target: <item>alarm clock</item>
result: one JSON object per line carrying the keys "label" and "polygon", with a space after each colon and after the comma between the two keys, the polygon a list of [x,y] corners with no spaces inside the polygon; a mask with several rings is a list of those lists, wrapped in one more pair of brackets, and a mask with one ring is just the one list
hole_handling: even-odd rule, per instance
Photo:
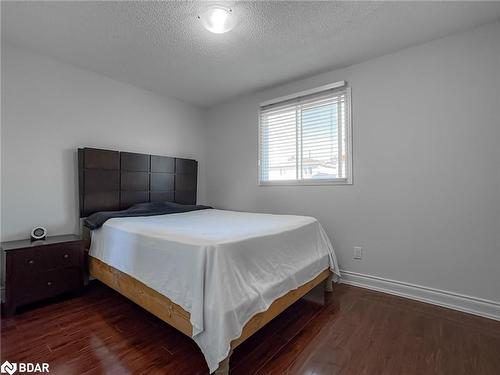
{"label": "alarm clock", "polygon": [[43,227],[36,227],[32,229],[31,234],[31,241],[43,240],[46,238],[47,234],[47,230]]}

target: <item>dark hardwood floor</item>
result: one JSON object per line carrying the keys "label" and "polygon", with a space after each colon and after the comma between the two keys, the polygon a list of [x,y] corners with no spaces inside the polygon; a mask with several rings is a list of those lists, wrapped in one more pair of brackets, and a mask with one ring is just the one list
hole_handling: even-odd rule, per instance
{"label": "dark hardwood floor", "polygon": [[[419,375],[442,374],[459,375],[500,374],[500,322],[481,318],[430,305],[345,285],[336,285],[324,308],[301,300],[234,351],[231,362],[232,374],[377,374]],[[193,342],[123,297],[98,282],[93,282],[82,296],[32,309],[2,321],[1,361],[22,362],[49,362],[51,374],[208,374],[203,357]]]}

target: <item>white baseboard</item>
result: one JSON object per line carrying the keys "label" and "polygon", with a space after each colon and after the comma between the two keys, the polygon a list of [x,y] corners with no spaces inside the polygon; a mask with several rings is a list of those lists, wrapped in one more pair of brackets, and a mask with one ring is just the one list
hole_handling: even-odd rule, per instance
{"label": "white baseboard", "polygon": [[500,303],[493,301],[456,293],[389,279],[342,270],[341,271],[342,277],[339,282],[351,285],[378,291],[428,303],[460,311],[500,321]]}

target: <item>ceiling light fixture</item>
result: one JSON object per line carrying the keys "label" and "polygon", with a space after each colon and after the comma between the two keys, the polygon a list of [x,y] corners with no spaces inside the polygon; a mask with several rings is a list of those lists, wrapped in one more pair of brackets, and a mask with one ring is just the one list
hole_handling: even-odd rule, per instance
{"label": "ceiling light fixture", "polygon": [[235,20],[232,14],[232,9],[218,6],[213,6],[215,7],[211,7],[197,17],[201,20],[204,27],[208,30],[213,33],[220,34],[224,33],[232,29],[235,24]]}

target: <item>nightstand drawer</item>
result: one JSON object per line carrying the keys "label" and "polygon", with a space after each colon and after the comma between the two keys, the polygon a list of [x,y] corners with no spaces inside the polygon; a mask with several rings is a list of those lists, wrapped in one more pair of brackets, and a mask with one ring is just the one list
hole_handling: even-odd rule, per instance
{"label": "nightstand drawer", "polygon": [[67,267],[75,266],[79,266],[81,263],[81,256],[82,252],[81,243],[76,243],[74,244],[65,244],[48,246],[44,248],[42,253],[43,257],[44,269],[48,270]]}
{"label": "nightstand drawer", "polygon": [[28,275],[34,272],[40,271],[44,269],[43,258],[41,252],[36,249],[22,249],[24,250],[19,250],[8,255],[12,259],[13,269],[15,270],[15,274],[26,274]]}
{"label": "nightstand drawer", "polygon": [[40,280],[41,284],[37,286],[42,296],[47,297],[55,296],[68,291],[80,288],[83,284],[80,269],[70,268],[44,272],[41,276]]}
{"label": "nightstand drawer", "polygon": [[83,284],[82,274],[78,268],[68,268],[42,272],[35,272],[30,275],[30,277],[24,277],[14,282],[13,286],[16,290],[16,301],[20,304],[28,302],[32,302],[58,295],[68,291],[80,288]]}

